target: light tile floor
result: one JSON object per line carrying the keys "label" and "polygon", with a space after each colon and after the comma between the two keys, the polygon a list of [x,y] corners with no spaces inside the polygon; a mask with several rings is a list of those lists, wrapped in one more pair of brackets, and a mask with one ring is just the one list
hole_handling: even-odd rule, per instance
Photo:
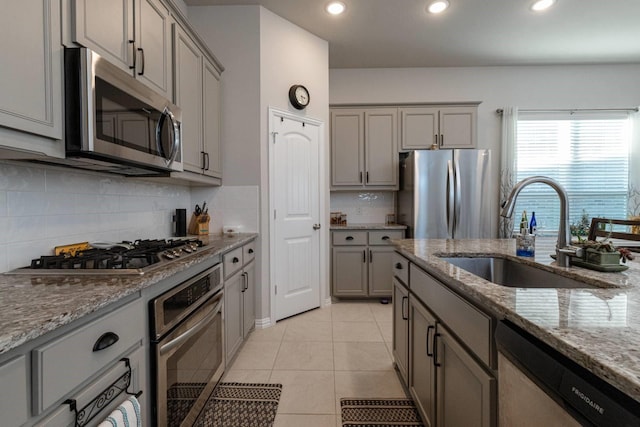
{"label": "light tile floor", "polygon": [[328,307],[313,310],[279,322],[273,327],[255,330],[249,337],[225,375],[222,381],[282,383],[283,390],[274,427],[302,426],[307,427],[340,427],[340,398],[347,397],[363,398],[372,397],[402,398],[406,395],[393,367],[392,356],[392,304],[383,305],[376,300],[369,301],[338,302]]}

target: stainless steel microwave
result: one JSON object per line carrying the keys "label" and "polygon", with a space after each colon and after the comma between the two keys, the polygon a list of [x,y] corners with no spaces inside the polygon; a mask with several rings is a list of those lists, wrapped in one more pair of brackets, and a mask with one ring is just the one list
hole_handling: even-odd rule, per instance
{"label": "stainless steel microwave", "polygon": [[164,97],[156,93],[135,78],[89,49],[83,48],[66,48],[65,53],[65,125],[66,165],[87,169],[133,176],[162,176],[174,171],[182,171],[181,110]]}

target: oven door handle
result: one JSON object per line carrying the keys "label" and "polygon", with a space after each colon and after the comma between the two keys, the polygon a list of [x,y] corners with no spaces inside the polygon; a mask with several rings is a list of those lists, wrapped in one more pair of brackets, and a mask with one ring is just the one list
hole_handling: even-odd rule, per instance
{"label": "oven door handle", "polygon": [[223,299],[221,298],[220,302],[208,313],[192,327],[164,345],[160,346],[159,353],[160,355],[164,355],[182,344],[196,334],[201,330],[206,327],[209,322],[219,313],[222,307],[223,303]]}

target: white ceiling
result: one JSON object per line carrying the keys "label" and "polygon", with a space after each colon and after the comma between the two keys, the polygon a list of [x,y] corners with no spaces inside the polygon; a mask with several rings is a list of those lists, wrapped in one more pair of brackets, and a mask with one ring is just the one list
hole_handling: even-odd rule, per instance
{"label": "white ceiling", "polygon": [[329,42],[329,63],[331,68],[432,67],[558,64],[640,63],[640,0],[558,0],[554,7],[542,13],[535,13],[528,9],[533,0],[449,0],[451,5],[446,12],[438,16],[427,14],[424,9],[429,0],[342,0],[347,6],[346,12],[338,17],[329,16],[323,9],[328,0],[185,0],[188,5],[261,5],[280,16]]}

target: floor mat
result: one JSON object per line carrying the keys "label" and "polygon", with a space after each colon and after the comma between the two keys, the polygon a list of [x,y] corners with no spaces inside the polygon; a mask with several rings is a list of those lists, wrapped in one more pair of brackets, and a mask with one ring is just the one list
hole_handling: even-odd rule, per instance
{"label": "floor mat", "polygon": [[282,384],[238,383],[220,383],[215,389],[194,425],[196,427],[272,427],[274,422],[282,389]]}
{"label": "floor mat", "polygon": [[342,427],[394,427],[407,426],[424,427],[419,414],[412,399],[377,399],[373,398],[369,399],[341,398],[341,405]]}

